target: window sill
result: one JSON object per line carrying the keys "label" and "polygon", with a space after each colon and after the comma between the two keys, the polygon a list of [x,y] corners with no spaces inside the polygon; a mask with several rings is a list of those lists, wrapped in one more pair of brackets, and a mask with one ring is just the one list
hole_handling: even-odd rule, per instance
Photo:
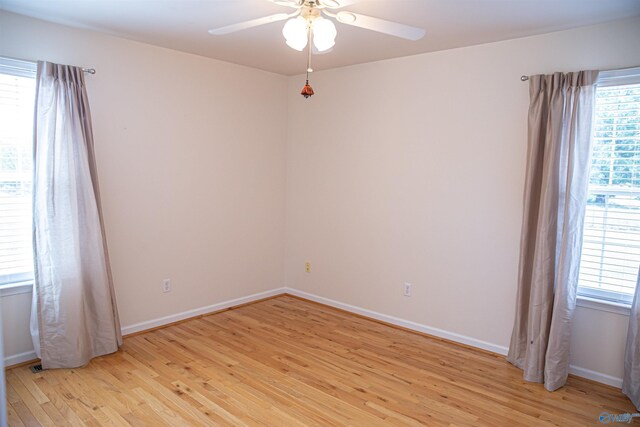
{"label": "window sill", "polygon": [[3,297],[27,293],[31,293],[33,289],[33,280],[26,281],[13,283],[0,286],[0,297]]}
{"label": "window sill", "polygon": [[575,304],[579,307],[608,312],[616,314],[628,316],[630,315],[631,305],[629,304],[620,303],[608,301],[582,296],[578,296]]}

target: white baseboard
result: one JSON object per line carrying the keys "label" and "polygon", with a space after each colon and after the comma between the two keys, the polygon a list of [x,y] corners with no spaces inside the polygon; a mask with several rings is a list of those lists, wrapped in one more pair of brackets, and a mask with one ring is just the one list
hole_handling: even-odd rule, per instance
{"label": "white baseboard", "polygon": [[171,315],[149,320],[131,325],[122,327],[122,334],[126,335],[154,328],[193,317],[206,314],[255,301],[260,299],[272,297],[286,292],[286,288],[283,287],[238,298],[194,309],[189,310]]}
{"label": "white baseboard", "polygon": [[4,357],[4,367],[8,367],[39,358],[37,356],[34,350],[21,353]]}
{"label": "white baseboard", "polygon": [[569,365],[569,370],[570,374],[598,382],[612,386],[618,388],[622,388],[622,378],[618,378],[613,376],[573,365]]}
{"label": "white baseboard", "polygon": [[[211,305],[189,310],[171,315],[158,318],[122,327],[122,334],[126,335],[154,328],[193,317],[206,314],[266,298],[286,293],[286,288],[283,287],[230,300]],[[4,366],[7,367],[38,358],[33,350],[13,355],[4,356]]]}
{"label": "white baseboard", "polygon": [[[347,304],[309,293],[292,288],[286,288],[286,293],[354,313],[399,326],[456,342],[493,352],[501,355],[505,355],[509,352],[507,347],[480,340],[467,336],[432,327],[359,307]],[[571,374],[619,388],[622,386],[622,379],[602,373],[572,365],[571,364],[570,369]]]}
{"label": "white baseboard", "polygon": [[[508,351],[507,347],[473,338],[468,336],[425,325],[344,303],[292,288],[283,287],[254,294],[247,296],[162,317],[122,327],[122,334],[126,335],[158,327],[189,318],[210,313],[221,310],[286,293],[360,315],[434,336],[493,352],[502,355],[506,355]],[[622,379],[592,370],[571,365],[570,370],[571,374],[616,387],[621,389]],[[13,355],[5,356],[4,361],[5,367],[7,367],[38,358],[33,350]]]}
{"label": "white baseboard", "polygon": [[508,348],[503,346],[487,342],[470,337],[421,324],[359,307],[322,297],[292,288],[287,288],[287,293],[296,296],[361,315],[388,323],[449,340],[468,345],[503,355],[507,354]]}

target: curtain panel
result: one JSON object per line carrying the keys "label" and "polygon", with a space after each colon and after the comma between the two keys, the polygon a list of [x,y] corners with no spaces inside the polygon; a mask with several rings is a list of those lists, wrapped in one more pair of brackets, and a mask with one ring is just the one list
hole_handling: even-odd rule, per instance
{"label": "curtain panel", "polygon": [[55,368],[70,368],[85,365],[91,358],[117,351],[122,341],[103,225],[94,152],[91,118],[82,68],[43,62],[38,62],[36,82],[36,98],[34,139],[33,230],[35,281],[31,328],[35,347],[44,369]]}
{"label": "curtain panel", "polygon": [[568,376],[571,324],[574,315],[590,163],[591,131],[597,71],[583,71],[574,73],[531,76],[529,80],[530,106],[528,116],[528,153],[520,253],[516,315],[507,361],[522,369],[525,381],[543,382],[546,389],[553,391],[564,385]]}
{"label": "curtain panel", "polygon": [[628,396],[638,410],[640,411],[640,270],[639,272],[634,297],[630,312],[624,361],[624,371],[622,388],[622,392]]}

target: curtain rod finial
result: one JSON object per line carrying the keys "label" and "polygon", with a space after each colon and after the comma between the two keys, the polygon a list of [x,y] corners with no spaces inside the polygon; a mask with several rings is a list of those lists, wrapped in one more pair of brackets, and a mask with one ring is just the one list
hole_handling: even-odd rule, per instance
{"label": "curtain rod finial", "polygon": [[521,81],[525,81],[529,80],[529,77],[525,75],[523,75],[520,77]]}

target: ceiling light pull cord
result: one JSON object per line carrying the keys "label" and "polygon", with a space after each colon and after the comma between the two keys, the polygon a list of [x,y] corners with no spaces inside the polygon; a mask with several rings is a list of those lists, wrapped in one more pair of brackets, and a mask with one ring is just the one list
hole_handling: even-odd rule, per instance
{"label": "ceiling light pull cord", "polygon": [[307,45],[308,51],[308,57],[306,75],[306,83],[302,89],[301,94],[306,98],[308,98],[314,94],[313,88],[309,85],[309,73],[312,72],[311,65],[311,59],[312,49],[311,44],[312,24],[309,20],[308,24],[307,33],[308,41]]}
{"label": "ceiling light pull cord", "polygon": [[311,69],[311,58],[312,50],[311,45],[312,41],[311,37],[312,29],[311,27],[313,22],[309,21],[308,26],[307,34],[308,42],[307,44],[308,48],[308,52],[307,73],[307,81],[309,72]]}

